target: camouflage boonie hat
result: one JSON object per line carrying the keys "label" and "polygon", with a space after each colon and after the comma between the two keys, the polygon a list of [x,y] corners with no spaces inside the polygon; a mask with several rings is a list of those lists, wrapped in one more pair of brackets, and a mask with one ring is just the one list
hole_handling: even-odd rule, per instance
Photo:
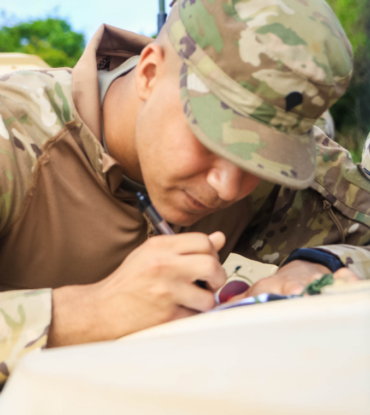
{"label": "camouflage boonie hat", "polygon": [[166,29],[172,44],[184,63],[180,76],[181,95],[184,111],[191,129],[196,136],[208,149],[245,170],[271,182],[295,188],[307,188],[314,178],[316,158],[313,126],[318,118],[345,92],[352,74],[352,48],[341,26],[331,8],[322,0],[182,0],[176,2],[166,24]]}

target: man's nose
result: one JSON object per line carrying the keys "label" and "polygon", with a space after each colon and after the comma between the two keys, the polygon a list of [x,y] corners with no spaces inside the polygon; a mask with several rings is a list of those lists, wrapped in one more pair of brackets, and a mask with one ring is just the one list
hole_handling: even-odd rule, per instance
{"label": "man's nose", "polygon": [[220,199],[227,201],[232,201],[237,199],[241,190],[243,177],[244,173],[241,169],[237,167],[230,162],[226,160],[222,159],[218,159],[214,164],[214,165],[209,171],[207,177],[207,182],[217,193]]}

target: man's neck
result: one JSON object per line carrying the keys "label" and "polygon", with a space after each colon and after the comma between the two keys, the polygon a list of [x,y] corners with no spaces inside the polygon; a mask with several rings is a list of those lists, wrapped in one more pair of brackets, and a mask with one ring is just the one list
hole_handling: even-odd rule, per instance
{"label": "man's neck", "polygon": [[119,78],[114,81],[108,91],[103,104],[103,113],[105,137],[107,147],[110,155],[116,159],[122,166],[124,170],[124,174],[131,179],[142,183],[143,180],[137,154],[135,142],[135,128],[138,110],[140,103],[136,93],[135,84],[135,69],[126,75]]}

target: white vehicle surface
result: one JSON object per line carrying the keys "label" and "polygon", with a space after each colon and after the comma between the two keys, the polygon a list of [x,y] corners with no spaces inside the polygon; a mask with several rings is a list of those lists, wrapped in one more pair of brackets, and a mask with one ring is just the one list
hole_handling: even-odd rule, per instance
{"label": "white vehicle surface", "polygon": [[50,66],[39,57],[35,55],[31,55],[20,53],[0,53],[0,76],[10,72],[24,70],[29,70],[49,68]]}

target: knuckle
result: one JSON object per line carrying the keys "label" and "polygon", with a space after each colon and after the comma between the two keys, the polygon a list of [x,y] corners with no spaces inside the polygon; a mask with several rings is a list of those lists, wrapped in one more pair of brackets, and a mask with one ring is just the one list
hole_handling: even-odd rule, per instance
{"label": "knuckle", "polygon": [[301,289],[303,290],[304,288],[303,286],[299,284],[294,282],[294,280],[284,280],[280,286],[280,292],[283,294],[290,294],[290,292]]}
{"label": "knuckle", "polygon": [[214,288],[217,290],[223,287],[227,281],[227,275],[225,270],[221,267],[221,273],[220,271],[217,275],[217,281],[215,281]]}
{"label": "knuckle", "polygon": [[167,323],[173,319],[176,313],[176,311],[175,307],[167,306],[168,307],[163,307],[158,314],[158,320],[159,324]]}
{"label": "knuckle", "polygon": [[345,278],[355,276],[355,274],[353,272],[346,268],[342,268],[338,270],[334,275],[335,278]]}
{"label": "knuckle", "polygon": [[204,252],[210,252],[212,248],[212,244],[207,235],[202,233],[198,233],[194,234],[196,235],[198,242],[201,248]]}
{"label": "knuckle", "polygon": [[157,257],[152,259],[150,269],[151,267],[152,274],[156,276],[163,274],[168,268],[169,266],[168,261],[165,260],[165,258]]}
{"label": "knuckle", "polygon": [[204,239],[204,243],[205,249],[209,252],[211,252],[213,250],[213,246],[212,243],[209,238],[205,235],[203,241]]}
{"label": "knuckle", "polygon": [[147,247],[153,249],[157,248],[159,244],[158,237],[153,237],[149,238],[146,242]]}
{"label": "knuckle", "polygon": [[222,269],[221,276],[220,286],[223,286],[226,282],[228,278],[228,276],[225,269],[222,266],[221,271]]}
{"label": "knuckle", "polygon": [[360,278],[353,272],[347,268],[341,268],[334,274],[334,278],[337,279],[346,279],[354,281],[360,281]]}
{"label": "knuckle", "polygon": [[[155,298],[161,302],[164,310],[168,309],[169,304],[171,304],[172,294],[171,288],[167,281],[163,280],[159,281],[157,281],[155,285],[152,288],[152,292],[153,298]],[[167,307],[165,306],[167,303]]]}
{"label": "knuckle", "polygon": [[150,238],[145,242],[148,248],[152,250],[169,250],[174,244],[173,237],[172,235],[170,240],[168,235],[158,235]]}
{"label": "knuckle", "polygon": [[205,262],[206,272],[211,276],[212,276],[219,272],[219,271],[221,267],[220,263],[214,258],[209,256]]}
{"label": "knuckle", "polygon": [[206,292],[203,301],[203,311],[208,311],[212,310],[215,306],[216,304],[214,295],[212,293]]}
{"label": "knuckle", "polygon": [[254,284],[254,288],[255,288],[259,289],[269,285],[271,281],[271,277],[266,277],[268,278],[264,278],[258,281]]}
{"label": "knuckle", "polygon": [[350,271],[349,270],[345,268],[342,268],[340,269],[336,272],[335,272],[334,276],[337,278],[342,278],[348,275],[349,275]]}

